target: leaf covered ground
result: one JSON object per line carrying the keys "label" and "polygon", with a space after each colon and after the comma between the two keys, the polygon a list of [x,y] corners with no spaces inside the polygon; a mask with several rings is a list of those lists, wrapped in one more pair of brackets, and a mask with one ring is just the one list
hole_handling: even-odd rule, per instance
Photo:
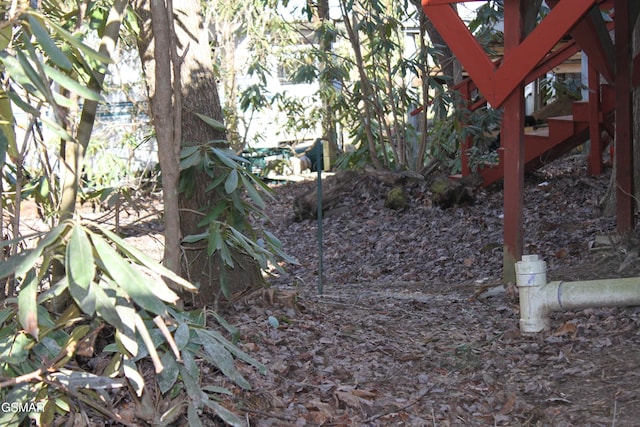
{"label": "leaf covered ground", "polygon": [[[372,177],[360,181],[344,196],[344,203],[323,221],[323,290],[319,293],[317,224],[315,220],[293,221],[292,200],[316,187],[313,181],[276,186],[276,199],[267,207],[272,222],[266,226],[282,240],[285,250],[301,262],[271,279],[271,289],[244,296],[226,318],[242,330],[241,347],[270,368],[266,376],[240,366],[254,386],[252,391],[237,390],[217,375],[207,379],[236,391],[224,404],[245,416],[252,426],[640,426],[640,308],[591,308],[578,311],[553,313],[551,332],[526,337],[519,332],[519,308],[512,292],[499,292],[502,273],[502,191],[499,186],[478,193],[476,204],[443,210],[431,204],[428,183],[408,185],[409,207],[401,212],[383,207],[388,186]],[[583,159],[573,156],[526,177],[525,252],[542,256],[547,263],[549,280],[582,280],[640,275],[636,238],[615,236],[615,218],[602,218],[598,205],[609,184],[609,176],[587,177]]]}

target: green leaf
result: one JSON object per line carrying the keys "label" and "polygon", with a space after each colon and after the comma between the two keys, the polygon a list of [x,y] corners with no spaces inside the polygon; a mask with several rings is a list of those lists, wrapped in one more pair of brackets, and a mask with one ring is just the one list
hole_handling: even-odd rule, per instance
{"label": "green leaf", "polygon": [[6,308],[0,311],[0,326],[4,325],[5,321],[11,317],[12,318],[15,314],[13,309],[11,308]]}
{"label": "green leaf", "polygon": [[247,253],[251,255],[255,254],[256,250],[259,251],[262,249],[257,243],[252,240],[246,235],[242,233],[233,227],[229,227],[232,235],[230,237],[238,245],[244,249]]}
{"label": "green leaf", "polygon": [[[13,80],[23,87],[32,95],[41,101],[45,101],[44,95],[35,87],[31,83],[31,81],[19,61],[15,57],[11,56],[5,51],[0,51],[0,57],[7,73],[11,76]],[[14,99],[15,98],[21,99],[19,95],[12,91],[8,91],[8,95],[21,109],[32,113],[37,111],[34,107],[24,102],[19,102]]]}
{"label": "green leaf", "polygon": [[209,148],[217,157],[220,161],[230,168],[235,169],[239,166],[234,159],[242,161],[247,162],[246,160],[240,157],[235,156],[235,154],[230,150],[225,150],[213,147]]}
{"label": "green leaf", "polygon": [[228,202],[226,199],[222,199],[208,212],[202,220],[198,222],[198,227],[207,227],[205,226],[216,224],[219,218],[225,211],[228,207]]}
{"label": "green leaf", "polygon": [[[150,257],[129,244],[117,235],[104,227],[97,225],[96,227],[108,238],[117,245],[119,249],[133,260],[162,276],[181,286],[188,291],[197,291],[196,287],[188,281],[181,277],[179,275],[163,266]],[[163,282],[162,287],[166,286]]]}
{"label": "green leaf", "polygon": [[267,370],[265,365],[260,363],[248,355],[235,345],[222,336],[218,331],[212,330],[200,330],[202,333],[210,335],[214,339],[223,345],[232,355],[241,360],[257,368],[261,373],[265,374]]}
{"label": "green leaf", "polygon": [[74,105],[77,105],[77,101],[74,101],[58,92],[54,92],[53,97],[57,105],[67,108],[71,109]]}
{"label": "green leaf", "polygon": [[223,237],[220,231],[220,224],[216,222],[210,227],[208,235],[207,254],[210,256],[222,247],[223,243]]}
{"label": "green leaf", "polygon": [[20,333],[16,336],[4,337],[0,342],[0,362],[4,362],[14,364],[20,364],[26,361],[29,355],[28,347],[33,343],[33,340],[24,333]]}
{"label": "green leaf", "polygon": [[18,297],[18,316],[20,323],[25,331],[38,340],[38,306],[37,301],[38,281],[35,272],[31,270],[21,285]]}
{"label": "green leaf", "polygon": [[199,383],[200,379],[200,370],[193,353],[189,351],[183,351],[182,354],[183,363],[181,371],[183,378],[186,376],[190,378]]}
{"label": "green leaf", "polygon": [[35,16],[31,15],[28,18],[31,31],[35,36],[46,55],[59,67],[67,71],[71,71],[73,65],[59,47],[55,44],[54,40],[50,37],[49,33],[39,20]]}
{"label": "green leaf", "polygon": [[[30,81],[46,99],[48,102],[53,102],[53,100],[46,96],[51,93],[48,87],[48,82],[35,70],[23,51],[17,49],[16,55],[24,73],[28,77]],[[35,61],[39,61],[39,59],[35,57]],[[29,43],[27,39],[25,43]]]}
{"label": "green leaf", "polygon": [[124,330],[124,325],[115,307],[115,298],[110,298],[100,285],[92,282],[90,292],[94,294],[95,298],[95,313],[111,325],[120,330]]}
{"label": "green leaf", "polygon": [[195,243],[208,238],[209,237],[209,233],[205,232],[206,233],[203,233],[192,235],[185,236],[182,240],[183,243]]}
{"label": "green leaf", "polygon": [[225,125],[221,122],[217,120],[199,113],[196,113],[197,116],[206,123],[214,129],[222,132],[226,131],[226,129]]}
{"label": "green leaf", "polygon": [[[48,336],[44,336],[39,343],[34,346],[32,350],[32,360],[35,356],[36,360],[52,360],[60,354],[61,348],[57,341],[52,338]],[[58,332],[63,334],[65,332]]]}
{"label": "green leaf", "polygon": [[267,195],[271,200],[275,200],[274,191],[262,180],[257,177],[252,173],[246,173],[246,174],[251,180],[256,188],[261,190],[263,194]]}
{"label": "green leaf", "polygon": [[[100,53],[76,38],[76,37],[61,26],[56,22],[52,20],[47,20],[48,24],[56,30],[56,33],[61,39],[85,54],[92,59],[105,64],[109,64],[113,62],[108,56]],[[47,18],[31,9],[29,13],[39,17],[43,20]]]}
{"label": "green leaf", "polygon": [[[66,222],[60,224],[47,233],[44,237],[33,250],[27,250],[13,256],[0,264],[0,278],[3,278],[13,274],[20,277],[33,267],[40,257],[45,249],[54,243],[67,228],[70,224]],[[46,270],[49,265],[42,265],[41,269]]]}
{"label": "green leaf", "polygon": [[243,175],[241,175],[242,182],[245,189],[246,189],[247,193],[255,205],[260,209],[265,209],[266,205],[263,199],[250,180]]}
{"label": "green leaf", "polygon": [[234,346],[240,339],[241,334],[239,329],[235,326],[229,323],[221,316],[216,312],[212,312],[212,314],[216,320],[226,331],[230,333],[232,340]]}
{"label": "green leaf", "polygon": [[247,424],[236,415],[213,400],[207,399],[204,404],[210,408],[227,424],[234,427],[243,427]]}
{"label": "green leaf", "polygon": [[161,358],[162,365],[164,366],[163,371],[159,374],[157,376],[158,385],[162,394],[164,394],[172,388],[176,382],[178,378],[179,372],[179,365],[176,360],[172,352],[168,351],[163,354]]}
{"label": "green leaf", "polygon": [[[185,389],[189,397],[191,402],[190,406],[199,407],[201,406],[203,401],[208,399],[207,395],[200,387],[200,382],[199,375],[194,376],[190,374],[188,369],[184,366],[180,366],[180,376],[184,385],[184,389]],[[191,418],[189,425],[193,425]]]}
{"label": "green leaf", "polygon": [[43,328],[52,329],[56,327],[55,323],[51,317],[51,313],[38,301],[38,322],[39,326]]}
{"label": "green leaf", "polygon": [[[40,118],[41,114],[39,109],[24,101],[20,95],[13,91],[11,91],[7,94],[10,99],[12,103],[28,114],[32,114],[36,117]],[[44,97],[38,94],[36,89],[29,85],[32,90],[29,90],[29,93],[39,100],[45,101]],[[3,56],[3,52],[0,52],[0,57],[5,65],[6,67],[7,63]],[[10,72],[9,73],[15,81],[15,76]],[[27,86],[21,82],[20,83],[23,87]],[[16,59],[11,58],[13,62]]]}
{"label": "green leaf", "polygon": [[185,155],[185,151],[188,148],[185,148],[181,154],[180,164],[179,167],[181,171],[200,164],[202,161],[202,155],[198,146],[194,147],[187,147],[190,148],[195,148],[195,150],[187,150],[192,152],[189,154]]}
{"label": "green leaf", "polygon": [[40,414],[40,418],[39,422],[44,426],[49,425],[54,425],[54,421],[56,416],[56,406],[55,399],[48,399],[45,404],[43,412]]}
{"label": "green leaf", "polygon": [[0,264],[0,278],[6,278],[17,271],[21,272],[15,274],[19,276],[23,274],[36,263],[42,252],[34,249],[31,250],[25,250],[12,256]]}
{"label": "green leaf", "polygon": [[206,188],[206,190],[207,192],[212,190],[214,189],[224,181],[225,181],[226,177],[224,174],[219,174]]}
{"label": "green leaf", "polygon": [[8,47],[10,42],[11,42],[13,34],[13,26],[11,25],[6,25],[1,28],[0,29],[0,50],[4,50]]}
{"label": "green leaf", "polygon": [[61,86],[77,94],[86,99],[97,101],[102,101],[103,99],[101,95],[88,87],[56,69],[45,64],[43,64],[43,68],[47,76],[49,77]]}
{"label": "green leaf", "polygon": [[73,140],[73,138],[66,130],[62,128],[59,124],[43,115],[39,115],[40,120],[54,133],[59,137],[67,141]]}
{"label": "green leaf", "polygon": [[[144,275],[134,267],[111,247],[103,238],[93,233],[90,234],[97,256],[101,259],[102,267],[115,283],[119,286],[131,297],[132,301],[139,305],[144,309],[153,313],[163,315],[166,313],[166,307],[158,295],[158,293],[166,297],[166,291],[160,292],[161,285],[157,283],[152,284],[150,278]],[[173,294],[175,297],[172,302],[178,301],[177,295]]]}
{"label": "green leaf", "polygon": [[82,310],[92,317],[95,311],[96,299],[95,293],[90,292],[90,287],[95,275],[95,265],[93,256],[91,243],[82,227],[77,223],[73,228],[69,242],[66,249],[65,265],[68,276],[69,284],[69,292]]}
{"label": "green leaf", "polygon": [[188,325],[184,322],[180,322],[174,334],[174,339],[179,350],[183,350],[189,342],[190,338],[190,329]]}
{"label": "green leaf", "polygon": [[222,239],[220,246],[220,253],[223,260],[226,265],[232,268],[234,267],[234,262],[232,258],[232,256],[227,244]]}
{"label": "green leaf", "polygon": [[225,376],[244,389],[248,390],[251,389],[251,385],[240,373],[236,367],[232,355],[217,340],[213,339],[211,335],[206,333],[204,330],[196,329],[196,332],[201,342],[204,352],[203,357],[210,363],[218,367]]}
{"label": "green leaf", "polygon": [[[228,278],[227,269],[223,268],[220,271],[219,275],[220,289],[224,297],[229,301],[232,299],[231,290],[228,282]],[[227,248],[227,246],[223,244],[223,248]]]}
{"label": "green leaf", "polygon": [[128,356],[135,357],[139,357],[140,347],[136,339],[118,330],[117,330],[115,335],[116,341],[116,348],[119,353],[122,353]]}
{"label": "green leaf", "polygon": [[230,194],[236,190],[238,185],[238,173],[237,169],[232,169],[227,178],[225,182],[225,191],[229,194]]}
{"label": "green leaf", "polygon": [[195,404],[191,403],[188,407],[187,411],[187,415],[188,425],[191,427],[203,427],[203,425],[199,415],[198,410]]}
{"label": "green leaf", "polygon": [[200,151],[200,147],[197,145],[191,145],[193,146],[188,146],[181,149],[180,156],[181,159],[188,157],[199,151]]}
{"label": "green leaf", "polygon": [[263,230],[265,237],[267,246],[269,250],[284,260],[284,261],[293,265],[300,265],[299,261],[282,250],[282,245],[278,238],[267,230]]}

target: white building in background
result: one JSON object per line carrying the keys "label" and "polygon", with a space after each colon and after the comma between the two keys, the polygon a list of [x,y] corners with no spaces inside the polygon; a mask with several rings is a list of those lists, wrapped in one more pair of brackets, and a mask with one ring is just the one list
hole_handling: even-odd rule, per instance
{"label": "white building in background", "polygon": [[[249,128],[239,130],[240,134],[247,130],[247,140],[249,148],[262,148],[275,147],[287,143],[306,141],[312,141],[322,136],[321,124],[317,123],[315,127],[305,131],[291,132],[286,130],[282,125],[287,119],[283,114],[272,108],[253,112],[249,110],[244,115],[244,120]],[[317,94],[319,87],[317,82],[306,84],[295,84],[287,80],[283,69],[278,63],[276,58],[272,56],[272,61],[268,67],[270,74],[267,78],[266,90],[271,97],[278,93],[285,93],[296,98],[310,100]],[[407,22],[404,29],[404,57],[408,58],[416,54],[419,48],[419,28],[417,22]],[[235,61],[237,70],[246,70],[251,54],[249,39],[245,39],[238,42]],[[293,0],[288,3],[287,9],[281,11],[282,16],[293,21],[304,21],[306,17],[302,10],[306,3],[300,0]],[[458,10],[463,20],[470,20],[475,16],[476,10],[480,5],[479,1],[458,4]],[[329,9],[330,19],[338,23],[342,18],[338,0],[329,0]],[[259,82],[257,78],[240,74],[238,81],[239,91]],[[410,123],[417,118],[409,115],[411,111],[407,111],[407,119]],[[223,87],[219,87],[221,99],[224,99]],[[310,29],[306,38],[313,37]],[[298,48],[305,49],[305,44],[301,43]],[[406,77],[413,81],[417,76]]]}
{"label": "white building in background", "polygon": [[[253,149],[276,147],[282,144],[302,141],[313,140],[321,136],[322,130],[319,122],[316,127],[304,130],[290,131],[284,124],[291,119],[296,120],[296,117],[288,117],[274,105],[257,110],[250,108],[244,112],[240,111],[241,121],[238,126],[238,131],[241,136],[246,138],[246,146]],[[310,106],[318,105],[317,96],[319,88],[318,82],[306,83],[294,83],[289,76],[288,70],[278,59],[275,55],[270,55],[266,69],[266,84],[263,88],[265,97],[271,102],[278,93],[293,98]],[[238,41],[235,56],[236,70],[246,70],[253,54],[250,46],[251,42],[248,37]],[[259,85],[259,78],[240,71],[237,79],[238,93],[242,92],[253,85]],[[287,46],[286,49],[297,50],[305,50],[308,46],[301,38],[300,44],[296,46]],[[224,106],[225,95],[223,86],[219,84],[218,89],[222,103]],[[307,36],[314,37],[310,30]]]}

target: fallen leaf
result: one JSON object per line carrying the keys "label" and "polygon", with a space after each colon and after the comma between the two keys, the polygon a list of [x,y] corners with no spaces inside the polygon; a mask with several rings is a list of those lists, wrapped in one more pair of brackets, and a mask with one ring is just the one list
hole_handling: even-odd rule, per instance
{"label": "fallen leaf", "polygon": [[571,321],[567,321],[557,329],[556,330],[553,334],[555,336],[559,336],[570,335],[574,336],[577,332],[577,325],[575,322]]}

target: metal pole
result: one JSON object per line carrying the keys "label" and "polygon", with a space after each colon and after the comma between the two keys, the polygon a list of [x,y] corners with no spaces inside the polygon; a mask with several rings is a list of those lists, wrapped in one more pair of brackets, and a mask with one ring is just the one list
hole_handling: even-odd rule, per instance
{"label": "metal pole", "polygon": [[316,161],[317,173],[317,210],[318,232],[318,292],[321,296],[323,293],[323,244],[322,240],[323,238],[322,221],[323,217],[322,206],[322,169],[323,143],[321,139],[316,140],[316,144],[319,144],[319,147],[316,147],[316,153],[318,153]]}

